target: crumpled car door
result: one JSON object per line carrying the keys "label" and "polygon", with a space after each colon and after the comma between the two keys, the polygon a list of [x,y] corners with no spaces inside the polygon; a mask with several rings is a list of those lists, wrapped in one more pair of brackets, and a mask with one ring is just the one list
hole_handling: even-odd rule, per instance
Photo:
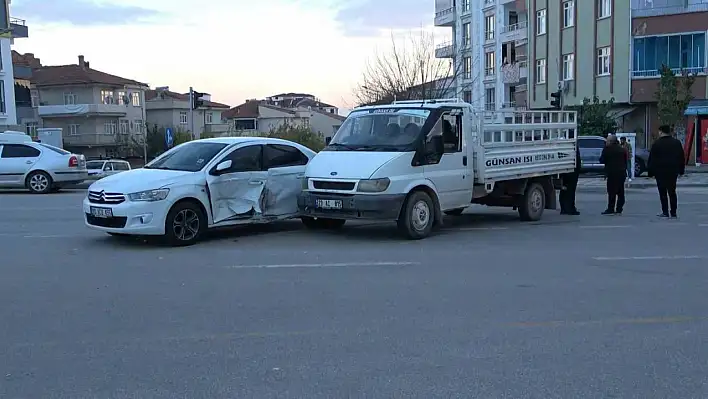
{"label": "crumpled car door", "polygon": [[255,215],[261,213],[260,201],[265,185],[265,180],[264,172],[237,172],[222,175],[210,182],[209,187],[211,199],[213,219],[214,223],[253,217]]}
{"label": "crumpled car door", "polygon": [[261,208],[265,216],[283,216],[298,214],[297,196],[302,190],[302,184],[301,179],[304,175],[305,169],[303,165],[277,168],[272,168],[268,170],[266,183],[261,204]]}

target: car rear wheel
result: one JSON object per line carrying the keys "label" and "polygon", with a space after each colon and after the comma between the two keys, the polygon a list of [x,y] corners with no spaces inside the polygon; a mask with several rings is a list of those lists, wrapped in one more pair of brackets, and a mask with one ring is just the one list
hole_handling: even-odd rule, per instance
{"label": "car rear wheel", "polygon": [[52,189],[52,179],[50,175],[45,172],[41,171],[35,171],[30,173],[26,180],[26,186],[31,193],[38,194],[44,194],[49,193]]}
{"label": "car rear wheel", "polygon": [[638,177],[642,175],[646,169],[646,166],[641,158],[635,158],[634,173],[635,177]]}
{"label": "car rear wheel", "polygon": [[182,202],[174,205],[167,215],[165,223],[165,240],[168,245],[175,246],[185,246],[192,245],[198,241],[202,233],[206,228],[206,218],[201,209],[197,204],[190,202]]}

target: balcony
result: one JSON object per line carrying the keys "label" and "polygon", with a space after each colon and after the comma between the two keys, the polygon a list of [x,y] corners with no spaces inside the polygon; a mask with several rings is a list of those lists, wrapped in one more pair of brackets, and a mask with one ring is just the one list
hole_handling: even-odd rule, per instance
{"label": "balcony", "polygon": [[204,133],[207,134],[219,134],[224,133],[229,131],[229,124],[225,123],[219,123],[215,124],[208,124],[204,126]]}
{"label": "balcony", "polygon": [[522,79],[526,79],[528,76],[528,70],[526,61],[519,61],[508,64],[502,66],[502,74],[501,79],[504,84],[518,84]]}
{"label": "balcony", "polygon": [[39,117],[68,117],[80,115],[87,116],[125,116],[127,112],[127,105],[111,104],[70,104],[68,105],[41,105],[38,107]]}
{"label": "balcony", "polygon": [[438,58],[454,58],[454,46],[452,41],[442,43],[436,46],[435,53],[435,57]]}
{"label": "balcony", "polygon": [[[660,71],[656,69],[651,70],[632,70],[632,79],[655,79],[660,77]],[[702,67],[696,67],[692,68],[673,68],[672,71],[677,75],[687,74],[696,75],[704,75],[708,74],[708,68]]]}
{"label": "balcony", "polygon": [[451,8],[444,9],[436,12],[435,14],[434,25],[440,27],[454,27],[456,20],[456,13],[454,7],[449,7]]}
{"label": "balcony", "polygon": [[520,42],[528,39],[528,25],[527,21],[520,21],[520,22],[506,26],[501,27],[500,31],[502,43],[509,42]]}
{"label": "balcony", "polygon": [[699,12],[708,12],[708,0],[631,0],[631,9],[632,17],[648,17],[679,14]]}
{"label": "balcony", "polygon": [[17,18],[12,18],[12,16],[9,20],[10,24],[10,29],[12,38],[28,38],[28,28],[25,20]]}
{"label": "balcony", "polygon": [[95,146],[113,146],[118,145],[119,140],[118,135],[114,134],[96,133],[77,134],[71,135],[64,133],[63,138],[66,146],[84,146],[88,147]]}

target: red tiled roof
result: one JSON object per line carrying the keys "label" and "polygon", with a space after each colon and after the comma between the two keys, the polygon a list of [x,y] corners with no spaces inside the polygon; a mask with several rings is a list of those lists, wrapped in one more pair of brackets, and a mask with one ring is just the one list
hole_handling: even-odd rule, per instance
{"label": "red tiled roof", "polygon": [[21,54],[13,49],[11,53],[12,55],[12,61],[13,65],[24,66],[32,68],[38,68],[42,67],[41,60],[35,57],[33,53],[29,53]]}
{"label": "red tiled roof", "polygon": [[[189,102],[189,94],[183,94],[170,91],[164,91],[148,90],[145,94],[146,102],[157,98],[159,93],[161,93],[168,97],[181,101]],[[227,109],[231,107],[225,104],[211,101],[204,101],[204,104],[206,107]]]}
{"label": "red tiled roof", "polygon": [[88,84],[103,84],[115,86],[123,86],[130,85],[147,86],[147,84],[133,80],[124,78],[89,68],[88,66],[72,65],[63,65],[59,66],[47,66],[36,69],[33,73],[33,82],[37,87],[46,86],[73,85]]}

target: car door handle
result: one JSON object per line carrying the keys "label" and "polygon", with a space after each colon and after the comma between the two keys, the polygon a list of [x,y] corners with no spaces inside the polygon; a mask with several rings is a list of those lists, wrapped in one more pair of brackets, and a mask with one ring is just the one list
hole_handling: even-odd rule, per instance
{"label": "car door handle", "polygon": [[463,166],[467,166],[468,162],[468,158],[467,156],[463,156],[462,162],[463,164]]}
{"label": "car door handle", "polygon": [[31,164],[34,162],[32,161],[28,161],[30,160],[26,161],[26,164]]}

